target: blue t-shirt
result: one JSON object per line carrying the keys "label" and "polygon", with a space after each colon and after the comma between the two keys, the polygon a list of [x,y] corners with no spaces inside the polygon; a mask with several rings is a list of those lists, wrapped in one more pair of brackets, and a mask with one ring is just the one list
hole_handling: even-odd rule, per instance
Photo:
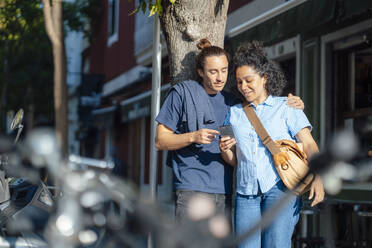
{"label": "blue t-shirt", "polygon": [[[221,156],[219,148],[219,139],[217,138],[209,144],[197,145],[193,144],[175,151],[171,151],[171,163],[174,174],[174,183],[176,189],[192,190],[210,193],[231,194],[232,190],[232,176],[233,168],[224,162]],[[180,95],[177,91],[171,89],[156,119],[157,122],[162,124],[173,130],[175,134],[180,134],[189,132],[187,125],[182,119],[185,101],[184,96]],[[207,95],[215,114],[216,122],[205,124],[205,128],[213,129],[217,130],[219,126],[223,125],[226,115],[230,107],[237,103],[236,98],[231,93],[225,92],[219,92],[218,94],[212,95]]]}

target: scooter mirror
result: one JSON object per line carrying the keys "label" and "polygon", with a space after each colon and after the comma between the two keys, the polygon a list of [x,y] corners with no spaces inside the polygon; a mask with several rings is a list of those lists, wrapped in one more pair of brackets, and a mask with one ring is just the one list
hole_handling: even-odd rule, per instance
{"label": "scooter mirror", "polygon": [[12,131],[16,129],[21,125],[23,118],[24,113],[23,109],[19,109],[15,115],[11,123],[11,126],[10,127]]}

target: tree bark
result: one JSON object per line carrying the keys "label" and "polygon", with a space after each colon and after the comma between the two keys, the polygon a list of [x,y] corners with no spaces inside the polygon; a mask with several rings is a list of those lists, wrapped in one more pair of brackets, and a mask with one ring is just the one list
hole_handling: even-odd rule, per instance
{"label": "tree bark", "polygon": [[53,49],[54,69],[54,99],[55,119],[56,135],[61,147],[62,155],[67,155],[68,150],[67,141],[67,129],[68,125],[67,108],[67,96],[66,73],[66,59],[63,32],[62,7],[62,1],[52,1],[52,5],[50,5],[50,0],[43,0],[43,12],[44,14],[47,33],[51,41]]}
{"label": "tree bark", "polygon": [[196,56],[198,52],[197,44],[200,39],[207,38],[212,44],[223,48],[224,42],[225,30],[229,0],[178,0],[172,5],[169,0],[162,0],[163,13],[160,17],[162,31],[167,45],[170,71],[171,85],[189,79],[197,79],[196,66]]}

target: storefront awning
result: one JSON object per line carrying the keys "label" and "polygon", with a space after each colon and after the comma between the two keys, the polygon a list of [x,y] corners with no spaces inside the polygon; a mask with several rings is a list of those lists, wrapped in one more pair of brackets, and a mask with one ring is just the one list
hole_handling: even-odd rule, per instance
{"label": "storefront awning", "polygon": [[[139,118],[150,116],[151,108],[151,91],[146,91],[146,92],[131,98],[125,100],[120,103],[121,113],[121,122],[126,122]],[[161,103],[163,102],[170,87],[170,83],[161,87]]]}
{"label": "storefront awning", "polygon": [[132,68],[128,71],[115,78],[108,82],[107,82],[103,85],[102,96],[105,97],[112,95],[123,89],[132,85],[139,81],[142,81],[151,76],[152,72],[152,69],[144,66],[139,65]]}
{"label": "storefront awning", "polygon": [[235,51],[236,49],[242,42],[254,40],[259,40],[265,43],[265,45],[270,45],[278,41],[292,37],[299,33],[306,32],[312,29],[330,21],[334,18],[336,5],[336,1],[324,1],[310,0],[290,9],[287,11],[253,27],[229,39],[232,50]]}

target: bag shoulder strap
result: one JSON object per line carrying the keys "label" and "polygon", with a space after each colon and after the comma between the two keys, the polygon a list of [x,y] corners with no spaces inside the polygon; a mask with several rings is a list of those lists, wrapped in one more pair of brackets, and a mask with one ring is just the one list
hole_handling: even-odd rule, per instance
{"label": "bag shoulder strap", "polygon": [[242,105],[245,112],[248,118],[252,125],[255,129],[258,135],[263,143],[268,149],[272,155],[280,153],[280,150],[278,146],[271,138],[268,134],[251,105],[247,102],[244,102]]}

